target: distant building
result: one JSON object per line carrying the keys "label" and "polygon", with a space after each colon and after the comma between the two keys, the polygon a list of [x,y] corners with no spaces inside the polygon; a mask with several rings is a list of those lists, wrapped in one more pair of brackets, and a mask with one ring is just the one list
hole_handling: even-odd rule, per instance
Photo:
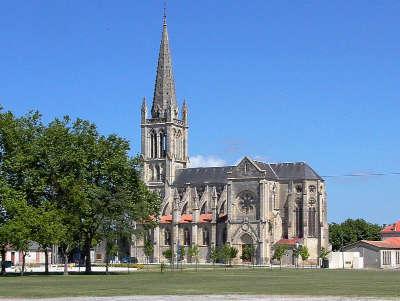
{"label": "distant building", "polygon": [[[34,264],[36,265],[45,263],[45,253],[43,249],[36,243],[35,242],[31,242],[29,246],[29,248],[25,257],[25,264],[28,265]],[[22,265],[23,259],[23,255],[21,251],[15,250],[11,247],[6,251],[6,261],[11,261],[14,266]],[[51,263],[52,261],[52,253],[50,249],[49,248],[48,257],[48,262]]]}
{"label": "distant building", "polygon": [[362,240],[353,244],[344,247],[344,252],[359,252],[361,257],[363,257],[364,265],[365,268],[400,268],[400,237],[392,237],[386,239],[382,241],[372,241]]}
{"label": "distant building", "polygon": [[[200,249],[200,262],[209,261],[210,249],[227,243],[239,249],[238,259],[243,249],[252,245],[256,251],[256,261],[261,264],[268,263],[273,254],[275,244],[282,239],[295,239],[298,243],[308,247],[311,259],[317,260],[321,247],[328,248],[327,200],[325,182],[309,165],[303,162],[277,163],[259,162],[246,157],[234,166],[195,168],[189,168],[188,141],[189,131],[188,106],[185,100],[179,115],[172,68],[166,19],[164,15],[163,27],[153,99],[150,111],[144,99],[141,108],[141,153],[143,165],[143,179],[149,189],[158,193],[163,200],[159,226],[133,243],[131,255],[143,261],[144,255],[144,240],[150,240],[154,246],[154,252],[151,260],[155,262],[164,261],[163,251],[170,249],[176,254],[179,248],[187,248],[195,243]],[[311,148],[313,141],[304,136],[298,143],[309,143]],[[204,108],[205,115],[212,108]],[[268,126],[265,122],[265,132],[268,133]],[[267,120],[269,116],[260,116]]]}
{"label": "distant building", "polygon": [[395,223],[387,226],[385,226],[381,232],[382,237],[382,241],[374,241],[362,240],[353,244],[344,247],[344,251],[349,252],[359,252],[360,256],[364,258],[364,268],[400,268],[400,220]]}
{"label": "distant building", "polygon": [[382,239],[384,239],[392,237],[400,237],[400,220],[393,224],[386,226],[385,226],[381,232]]}

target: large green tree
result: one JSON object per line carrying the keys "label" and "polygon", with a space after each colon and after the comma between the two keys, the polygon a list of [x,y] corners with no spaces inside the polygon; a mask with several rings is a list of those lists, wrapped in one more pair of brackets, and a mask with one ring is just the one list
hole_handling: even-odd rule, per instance
{"label": "large green tree", "polygon": [[329,225],[329,239],[332,246],[333,251],[340,250],[342,247],[360,240],[380,240],[381,237],[380,234],[382,227],[376,224],[370,223],[362,219],[348,219],[341,223],[333,223]]}
{"label": "large green tree", "polygon": [[[23,193],[27,205],[44,215],[31,227],[53,233],[51,240],[39,235],[30,235],[32,240],[37,239],[44,249],[55,243],[59,243],[66,263],[68,254],[76,247],[83,249],[86,265],[86,273],[91,271],[90,251],[95,246],[111,237],[119,236],[130,237],[135,231],[135,222],[144,223],[145,229],[154,226],[160,205],[160,198],[155,194],[150,192],[140,179],[139,172],[140,167],[138,159],[129,157],[129,142],[115,135],[104,136],[98,133],[96,126],[90,122],[79,119],[73,122],[67,117],[55,120],[47,126],[42,123],[40,113],[34,112],[18,118],[11,113],[0,111],[0,176],[10,187]],[[48,224],[49,219],[54,216],[54,224]],[[57,224],[62,224],[62,229],[58,229]]]}

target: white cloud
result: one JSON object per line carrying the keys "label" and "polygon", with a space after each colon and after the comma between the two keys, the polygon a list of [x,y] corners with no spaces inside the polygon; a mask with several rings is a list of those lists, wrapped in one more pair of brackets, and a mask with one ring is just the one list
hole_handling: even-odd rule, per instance
{"label": "white cloud", "polygon": [[195,155],[195,156],[190,157],[190,167],[213,167],[224,166],[228,164],[222,159],[215,156],[210,155],[212,156]]}

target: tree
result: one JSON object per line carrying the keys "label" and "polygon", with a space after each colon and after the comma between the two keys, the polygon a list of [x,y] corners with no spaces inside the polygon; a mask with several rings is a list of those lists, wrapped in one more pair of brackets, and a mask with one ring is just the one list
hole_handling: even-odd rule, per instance
{"label": "tree", "polygon": [[49,270],[49,255],[48,250],[54,245],[61,244],[64,238],[67,234],[67,227],[64,226],[62,216],[62,211],[55,208],[55,206],[47,202],[43,204],[37,208],[31,208],[34,212],[35,218],[32,223],[32,235],[31,240],[32,240],[38,243],[45,254],[45,273],[48,274]]}
{"label": "tree", "polygon": [[31,239],[33,235],[33,226],[34,222],[37,218],[35,212],[32,207],[27,204],[25,200],[15,199],[13,200],[8,200],[4,202],[4,206],[9,214],[9,219],[2,228],[5,234],[8,235],[8,239],[11,245],[17,250],[22,253],[22,265],[21,274],[23,277],[25,270],[25,259],[30,247],[31,243]]}
{"label": "tree", "polygon": [[150,239],[146,239],[144,243],[144,253],[147,258],[147,261],[150,262],[150,259],[152,255],[153,257],[154,247],[154,246]]}
{"label": "tree", "polygon": [[[140,167],[138,158],[132,158],[128,155],[129,149],[129,142],[115,135],[104,136],[99,134],[95,125],[87,121],[79,119],[73,122],[67,117],[55,120],[47,126],[42,123],[40,114],[34,111],[17,119],[12,113],[0,111],[0,177],[14,190],[23,193],[26,204],[45,213],[43,222],[34,224],[44,232],[56,231],[54,226],[50,225],[50,229],[46,229],[46,219],[54,215],[53,209],[58,211],[66,237],[62,238],[60,244],[65,264],[65,273],[67,273],[67,254],[76,247],[82,248],[85,256],[86,272],[91,272],[90,250],[96,245],[108,239],[110,230],[129,237],[136,232],[134,221],[143,224],[148,228],[154,227],[161,202],[159,197],[154,193],[150,192],[140,178]],[[60,235],[54,233],[55,240],[51,242],[49,237],[31,235],[31,239],[42,240],[41,245],[46,246],[57,241]]]}
{"label": "tree", "polygon": [[236,257],[238,253],[238,249],[234,247],[229,245],[230,244],[224,244],[220,251],[220,254],[224,261],[225,265],[231,266],[232,259],[236,258]]}
{"label": "tree", "polygon": [[254,245],[245,245],[243,248],[241,257],[240,258],[244,261],[253,262],[253,261],[255,254],[255,249]]}
{"label": "tree", "polygon": [[[68,221],[69,235],[68,243],[63,249],[65,260],[67,252],[73,248],[73,242],[80,241],[85,259],[86,273],[90,273],[91,269],[90,250],[96,245],[108,239],[112,231],[122,232],[127,238],[135,232],[134,221],[145,224],[147,228],[155,225],[154,219],[149,219],[150,215],[156,217],[159,211],[160,201],[159,197],[148,190],[140,179],[138,159],[128,157],[129,143],[125,140],[114,135],[103,136],[98,133],[95,124],[79,119],[73,123],[67,117],[62,120],[56,120],[50,124],[46,131],[42,149],[46,150],[45,156],[47,165],[48,183],[51,198],[58,208],[64,212],[66,217],[73,217]],[[53,142],[61,141],[60,145]]]}
{"label": "tree", "polygon": [[342,247],[360,240],[380,240],[380,236],[381,226],[367,222],[362,219],[349,219],[339,224],[335,223],[329,224],[329,239],[332,246],[333,251],[339,251]]}
{"label": "tree", "polygon": [[172,263],[173,257],[173,253],[171,248],[168,249],[163,251],[162,253],[165,258],[171,263]]}
{"label": "tree", "polygon": [[282,266],[282,257],[286,254],[287,250],[287,246],[283,245],[276,245],[275,248],[274,252],[273,259],[279,260],[280,264],[280,269]]}
{"label": "tree", "polygon": [[5,266],[7,246],[12,243],[13,232],[12,234],[13,228],[10,224],[10,220],[13,220],[14,215],[10,207],[10,205],[19,203],[23,203],[25,197],[22,193],[18,192],[11,188],[7,184],[4,180],[0,178],[0,239],[1,261],[2,262],[1,269],[1,273],[2,275],[6,274],[6,270]]}
{"label": "tree", "polygon": [[219,248],[215,247],[212,247],[210,251],[210,260],[211,260],[213,264],[213,268],[215,269],[215,264],[220,258],[220,252]]}
{"label": "tree", "polygon": [[330,250],[329,252],[326,248],[322,247],[320,251],[319,258],[323,259],[321,260],[325,260],[327,259],[330,252]]}
{"label": "tree", "polygon": [[194,244],[188,248],[188,255],[190,259],[190,261],[191,263],[193,258],[194,259],[196,264],[196,272],[198,269],[199,253],[200,251],[198,245]]}
{"label": "tree", "polygon": [[304,267],[304,261],[306,261],[309,257],[310,255],[308,249],[305,245],[301,245],[299,248],[299,254],[302,259],[303,265]]}

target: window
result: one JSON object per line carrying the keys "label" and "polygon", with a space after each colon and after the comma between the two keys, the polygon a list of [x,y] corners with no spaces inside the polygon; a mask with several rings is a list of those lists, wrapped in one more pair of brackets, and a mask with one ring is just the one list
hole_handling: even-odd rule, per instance
{"label": "window", "polygon": [[316,220],[316,211],[315,207],[311,207],[310,209],[309,207],[308,225],[309,236],[314,237],[316,236],[316,224],[315,226]]}
{"label": "window", "polygon": [[206,246],[210,245],[209,233],[208,229],[203,229],[203,245],[208,245]]}
{"label": "window", "polygon": [[201,208],[200,213],[201,214],[205,214],[206,212],[206,203],[204,203]]}
{"label": "window", "polygon": [[391,251],[383,251],[382,257],[383,261],[382,259],[383,263],[381,264],[386,265],[391,265]]}
{"label": "window", "polygon": [[400,265],[400,251],[396,251],[396,265]]}
{"label": "window", "polygon": [[296,237],[301,238],[303,237],[303,210],[300,206],[300,208],[296,208],[295,212],[296,214]]}
{"label": "window", "polygon": [[225,201],[221,206],[219,212],[219,214],[224,214],[225,212]]}
{"label": "window", "polygon": [[243,192],[238,195],[239,201],[239,208],[243,213],[247,214],[254,210],[256,205],[256,201],[252,194],[250,192],[246,191]]}
{"label": "window", "polygon": [[182,209],[182,210],[181,214],[184,215],[182,214],[187,214],[187,203],[185,203]]}
{"label": "window", "polygon": [[225,227],[223,230],[222,237],[222,241],[224,245],[227,241],[227,230]]}
{"label": "window", "polygon": [[191,243],[190,233],[189,229],[184,229],[184,245],[189,246]]}
{"label": "window", "polygon": [[169,230],[167,229],[165,229],[164,234],[164,244],[170,246],[171,244],[171,234]]}
{"label": "window", "polygon": [[161,157],[164,158],[166,157],[166,144],[167,146],[166,138],[166,134],[163,132],[161,132],[160,135],[160,147]]}

